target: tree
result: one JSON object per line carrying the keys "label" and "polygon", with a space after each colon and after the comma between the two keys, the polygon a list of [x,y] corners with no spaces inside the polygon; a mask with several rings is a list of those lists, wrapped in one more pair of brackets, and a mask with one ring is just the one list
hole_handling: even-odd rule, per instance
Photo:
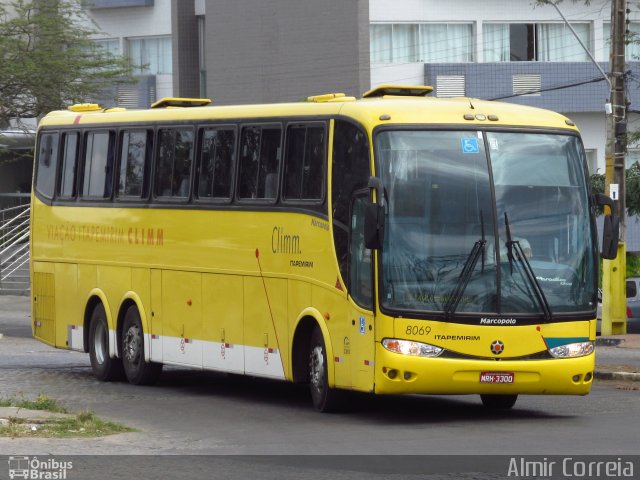
{"label": "tree", "polygon": [[[625,200],[627,213],[629,216],[640,214],[640,165],[638,161],[625,171],[625,179],[626,191]],[[597,173],[590,176],[590,180],[591,188],[593,193],[604,193],[605,185],[605,175]]]}
{"label": "tree", "polygon": [[52,110],[64,108],[73,103],[83,103],[89,100],[113,95],[113,84],[131,82],[131,65],[123,58],[112,54],[92,41],[91,37],[98,32],[79,0],[10,0],[0,3],[0,127],[7,124],[9,118],[40,117]]}

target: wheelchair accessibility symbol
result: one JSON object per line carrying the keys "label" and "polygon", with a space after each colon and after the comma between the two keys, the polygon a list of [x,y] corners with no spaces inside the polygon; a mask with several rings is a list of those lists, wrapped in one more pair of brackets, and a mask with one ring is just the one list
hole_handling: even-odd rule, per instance
{"label": "wheelchair accessibility symbol", "polygon": [[461,140],[462,152],[465,153],[479,153],[479,143],[477,138],[462,138]]}

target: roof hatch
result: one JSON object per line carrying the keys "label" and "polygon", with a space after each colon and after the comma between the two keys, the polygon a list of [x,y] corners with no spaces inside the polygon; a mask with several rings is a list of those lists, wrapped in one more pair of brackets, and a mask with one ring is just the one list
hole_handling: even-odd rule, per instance
{"label": "roof hatch", "polygon": [[423,97],[431,93],[433,90],[433,86],[414,86],[392,85],[381,85],[364,93],[362,98],[370,98],[386,96],[398,96],[419,97]]}
{"label": "roof hatch", "polygon": [[329,94],[324,94],[306,97],[306,102],[322,103],[339,102],[343,102],[354,101],[356,97],[347,96],[343,93],[327,93]]}
{"label": "roof hatch", "polygon": [[150,108],[185,107],[197,107],[204,106],[208,105],[212,103],[212,99],[200,98],[179,98],[167,97],[160,100],[152,104]]}

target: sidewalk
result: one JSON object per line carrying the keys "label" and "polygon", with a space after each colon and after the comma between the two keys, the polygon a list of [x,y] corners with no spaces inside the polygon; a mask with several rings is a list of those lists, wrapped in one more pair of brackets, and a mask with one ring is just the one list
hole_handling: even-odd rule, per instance
{"label": "sidewalk", "polygon": [[623,335],[613,335],[605,337],[598,337],[596,341],[596,370],[594,375],[596,379],[605,380],[631,381],[640,382],[640,334],[627,334]]}

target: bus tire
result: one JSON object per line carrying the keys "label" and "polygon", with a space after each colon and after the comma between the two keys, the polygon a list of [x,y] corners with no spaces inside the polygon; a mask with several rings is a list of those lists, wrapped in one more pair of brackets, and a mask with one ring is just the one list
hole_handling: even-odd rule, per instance
{"label": "bus tire", "polygon": [[90,360],[93,372],[97,379],[105,382],[117,380],[121,380],[124,376],[122,361],[118,358],[109,356],[109,333],[105,309],[102,303],[98,303],[94,308],[91,315],[89,327],[89,352]]}
{"label": "bus tire", "polygon": [[481,394],[480,396],[484,407],[491,409],[500,410],[504,410],[512,408],[515,404],[517,400],[518,394],[507,395]]}
{"label": "bus tire", "polygon": [[145,362],[144,341],[144,334],[139,313],[136,306],[132,305],[127,310],[123,319],[122,342],[122,358],[125,375],[129,383],[136,385],[149,385],[156,382],[162,370],[162,364],[149,362]]}
{"label": "bus tire", "polygon": [[343,410],[345,403],[345,392],[329,387],[328,381],[327,356],[325,342],[320,328],[316,326],[311,336],[309,358],[310,390],[313,404],[316,409],[321,412],[333,412]]}

